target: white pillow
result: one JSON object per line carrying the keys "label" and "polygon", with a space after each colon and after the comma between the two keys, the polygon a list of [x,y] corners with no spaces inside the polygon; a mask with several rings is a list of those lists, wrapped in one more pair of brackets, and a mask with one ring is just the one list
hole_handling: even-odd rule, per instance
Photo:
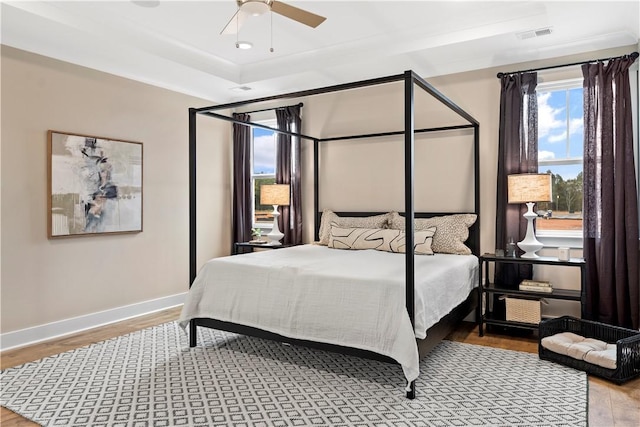
{"label": "white pillow", "polygon": [[372,229],[384,229],[388,228],[388,222],[390,217],[389,213],[379,215],[364,217],[341,217],[330,210],[324,210],[321,219],[319,234],[319,244],[324,245],[328,245],[329,241],[330,230],[333,222],[334,223],[339,226],[344,227],[367,228]]}
{"label": "white pillow", "polygon": [[[346,228],[340,227],[334,223],[331,227],[328,246],[330,248],[345,249],[354,249],[358,250],[369,249],[398,253],[405,253],[406,249],[405,234],[402,230],[382,229],[352,228]],[[420,231],[414,233],[414,253],[422,255],[434,255],[431,248],[432,238],[436,231],[435,226],[428,229]]]}

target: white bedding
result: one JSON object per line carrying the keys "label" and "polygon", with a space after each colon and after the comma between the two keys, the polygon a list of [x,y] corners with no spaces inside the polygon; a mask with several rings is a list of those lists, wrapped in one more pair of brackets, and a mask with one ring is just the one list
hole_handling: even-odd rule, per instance
{"label": "white bedding", "polygon": [[401,365],[408,382],[416,379],[419,373],[416,337],[424,339],[427,330],[466,298],[472,289],[477,286],[478,262],[476,256],[439,254],[431,256],[415,255],[415,335],[412,331],[405,305],[405,255],[372,250],[340,250],[318,245],[303,245],[294,247],[212,259],[206,263],[198,274],[189,292],[179,320],[184,328],[191,318],[210,318],[255,327],[289,337],[341,345],[368,350],[391,357]]}

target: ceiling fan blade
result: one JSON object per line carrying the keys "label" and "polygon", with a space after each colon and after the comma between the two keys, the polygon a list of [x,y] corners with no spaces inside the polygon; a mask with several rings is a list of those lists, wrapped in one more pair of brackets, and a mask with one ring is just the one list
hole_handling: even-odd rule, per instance
{"label": "ceiling fan blade", "polygon": [[238,9],[238,10],[232,17],[223,29],[220,34],[222,35],[235,34],[237,33],[239,28],[241,28],[244,23],[248,17],[248,14],[244,13],[242,10]]}
{"label": "ceiling fan blade", "polygon": [[271,3],[271,10],[276,13],[306,25],[315,28],[327,19],[326,18],[287,4],[276,0]]}

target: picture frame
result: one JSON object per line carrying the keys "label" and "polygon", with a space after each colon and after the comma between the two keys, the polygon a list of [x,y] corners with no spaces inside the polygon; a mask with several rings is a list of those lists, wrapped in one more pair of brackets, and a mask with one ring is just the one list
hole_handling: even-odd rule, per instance
{"label": "picture frame", "polygon": [[64,237],[91,236],[110,234],[138,233],[143,231],[143,144],[139,142],[49,130],[47,140],[48,180],[47,190],[48,234],[49,239]]}

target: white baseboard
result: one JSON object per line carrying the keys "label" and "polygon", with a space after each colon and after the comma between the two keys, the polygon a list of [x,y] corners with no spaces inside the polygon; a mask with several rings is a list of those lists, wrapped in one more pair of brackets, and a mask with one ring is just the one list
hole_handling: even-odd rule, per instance
{"label": "white baseboard", "polygon": [[28,345],[93,328],[109,324],[181,305],[183,305],[187,292],[138,303],[77,317],[6,333],[0,335],[0,351]]}

